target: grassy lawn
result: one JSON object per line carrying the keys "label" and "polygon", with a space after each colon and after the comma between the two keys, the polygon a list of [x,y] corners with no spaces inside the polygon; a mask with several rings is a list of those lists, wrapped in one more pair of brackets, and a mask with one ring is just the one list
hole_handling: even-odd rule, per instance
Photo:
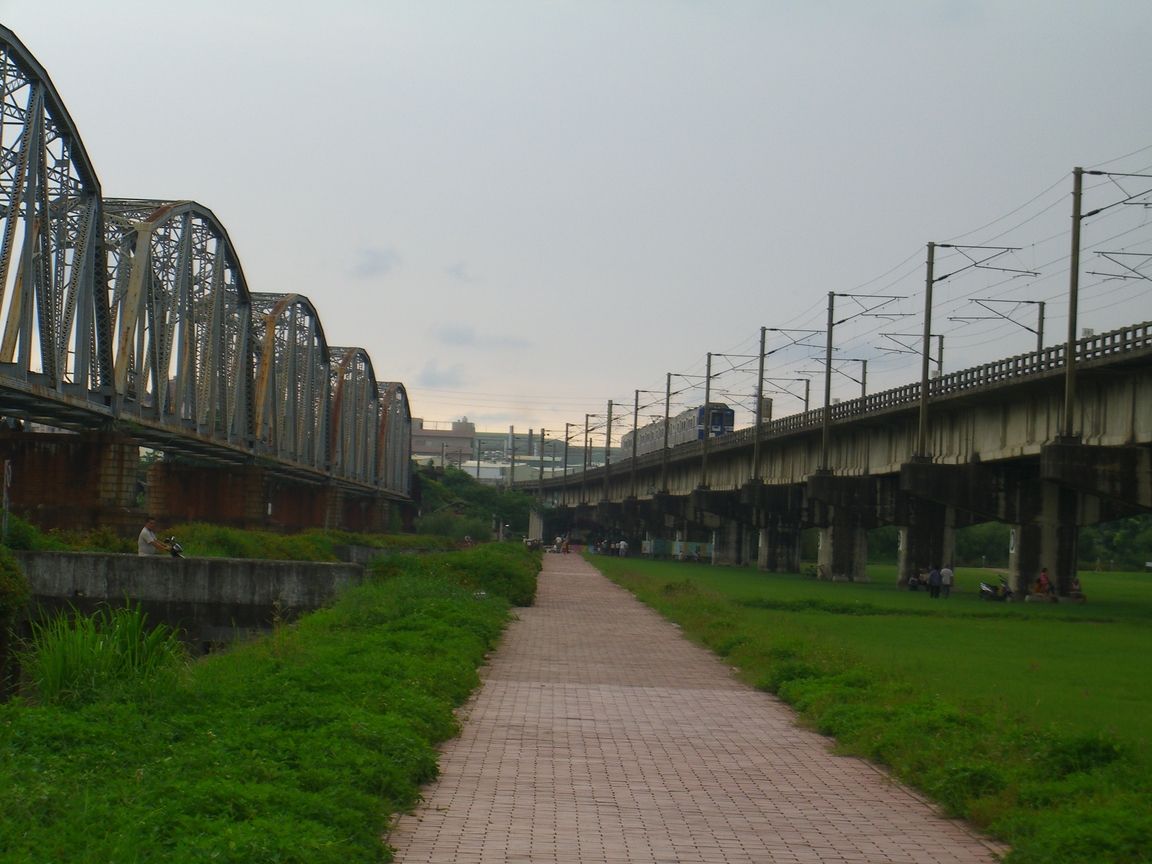
{"label": "grassy lawn", "polygon": [[[992,696],[1039,725],[1057,723],[1077,732],[1110,730],[1145,749],[1152,741],[1152,573],[1082,573],[1081,579],[1090,602],[1084,605],[985,602],[978,599],[979,582],[997,580],[994,570],[958,570],[959,591],[947,599],[931,600],[925,591],[910,592],[895,589],[895,567],[870,566],[872,584],[828,583],[791,574],[765,574],[749,568],[731,568],[673,562],[630,560],[628,565],[665,580],[692,578],[703,587],[745,603],[767,602],[795,608],[805,601],[859,605],[866,614],[810,610],[791,615],[794,625],[828,639],[866,661],[891,668],[944,696],[960,700]],[[775,610],[748,609],[758,626],[771,628]]]}
{"label": "grassy lawn", "polygon": [[995,570],[960,569],[957,592],[945,600],[895,588],[895,567],[869,567],[873,584],[829,583],[794,575],[761,573],[753,569],[593,556],[588,558],[608,576],[684,628],[685,634],[725,657],[748,683],[774,693],[794,706],[804,721],[837,739],[837,749],[883,763],[898,778],[927,792],[950,814],[964,817],[1012,845],[1009,862],[1152,862],[1152,758],[1152,575],[1126,573],[1081,573],[1088,605],[981,602],[977,597],[979,582],[996,580]]}

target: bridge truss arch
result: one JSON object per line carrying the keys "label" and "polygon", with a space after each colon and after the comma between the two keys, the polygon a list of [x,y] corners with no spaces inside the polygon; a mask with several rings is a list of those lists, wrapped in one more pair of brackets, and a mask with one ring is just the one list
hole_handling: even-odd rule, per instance
{"label": "bridge truss arch", "polygon": [[254,390],[253,436],[256,451],[320,470],[327,469],[326,440],[328,405],[331,392],[329,363],[330,353],[318,313],[309,299],[301,294],[251,294],[255,381]]}
{"label": "bridge truss arch", "polygon": [[124,199],[104,199],[104,221],[110,319],[115,345],[114,390],[124,413],[194,430],[200,435],[242,444],[247,440],[251,389],[250,296],[237,255],[224,227],[210,210],[195,202]]}
{"label": "bridge truss arch", "polygon": [[411,428],[411,411],[405,387],[401,382],[383,382],[378,385],[383,393],[380,403],[379,443],[376,448],[381,455],[378,479],[378,485],[382,488],[407,497],[410,493]]}
{"label": "bridge truss arch", "polygon": [[0,334],[0,368],[4,374],[61,392],[83,393],[110,384],[110,350],[106,303],[94,288],[100,244],[100,186],[76,128],[46,72],[9,29],[0,27]]}
{"label": "bridge truss arch", "polygon": [[285,476],[314,483],[340,482],[349,490],[407,496],[410,412],[403,385],[377,383],[369,354],[360,348],[330,350],[315,306],[303,294],[250,292],[228,231],[210,209],[191,200],[105,198],[75,125],[45,70],[11,31],[0,26],[0,415],[77,431],[118,428],[147,446],[232,464],[256,460]]}

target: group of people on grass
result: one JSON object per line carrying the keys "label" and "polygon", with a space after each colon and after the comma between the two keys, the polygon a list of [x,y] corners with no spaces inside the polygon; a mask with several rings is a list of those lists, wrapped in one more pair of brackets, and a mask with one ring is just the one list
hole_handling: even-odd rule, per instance
{"label": "group of people on grass", "polygon": [[[1031,594],[1035,597],[1039,597],[1052,602],[1058,602],[1056,586],[1054,581],[1049,578],[1046,568],[1042,568],[1041,572],[1034,582],[1031,588]],[[1069,588],[1068,596],[1074,600],[1082,601],[1085,599],[1078,575],[1074,573]]]}
{"label": "group of people on grass", "polygon": [[[931,598],[942,597],[947,598],[954,583],[954,574],[951,568],[946,566],[941,568],[934,567],[926,575],[923,569],[911,575],[908,582],[909,590],[915,591],[921,586],[925,586]],[[1031,594],[1054,602],[1058,600],[1055,582],[1049,577],[1046,567],[1042,569],[1031,588]],[[1069,589],[1069,597],[1083,602],[1084,596],[1078,575],[1074,574]]]}
{"label": "group of people on grass", "polygon": [[927,588],[930,597],[935,598],[943,597],[947,599],[954,583],[954,572],[949,566],[939,568],[934,566],[926,576],[923,569],[910,576],[908,583],[909,590],[916,591],[922,584]]}

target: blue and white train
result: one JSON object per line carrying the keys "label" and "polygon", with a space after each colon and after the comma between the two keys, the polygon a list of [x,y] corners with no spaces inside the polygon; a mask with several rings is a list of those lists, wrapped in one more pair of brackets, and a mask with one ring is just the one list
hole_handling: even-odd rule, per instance
{"label": "blue and white train", "polygon": [[[713,402],[708,405],[688,409],[669,419],[668,444],[670,448],[687,442],[704,439],[706,424],[710,425],[710,437],[714,438],[732,432],[734,428],[734,410],[724,403]],[[664,445],[664,422],[661,418],[640,428],[635,432],[637,439],[636,450],[637,456],[661,450]],[[629,431],[621,437],[621,457],[631,458],[633,432]]]}

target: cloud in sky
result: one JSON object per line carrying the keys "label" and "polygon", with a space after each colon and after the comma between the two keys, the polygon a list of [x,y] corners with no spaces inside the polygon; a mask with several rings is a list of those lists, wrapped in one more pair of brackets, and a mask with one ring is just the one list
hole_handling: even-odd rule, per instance
{"label": "cloud in sky", "polygon": [[445,273],[452,276],[459,281],[467,283],[471,283],[476,281],[475,277],[466,272],[466,262],[460,261],[451,266],[443,268]]}
{"label": "cloud in sky", "polygon": [[474,328],[466,325],[446,324],[432,332],[433,339],[444,345],[454,347],[475,347],[485,349],[506,349],[519,350],[532,347],[532,343],[524,338],[515,336],[478,336]]}
{"label": "cloud in sky", "polygon": [[355,262],[350,273],[356,278],[364,280],[374,279],[387,274],[402,263],[394,249],[365,246],[357,249]]}
{"label": "cloud in sky", "polygon": [[427,361],[418,376],[418,384],[425,387],[434,388],[459,388],[465,384],[463,364],[456,363],[443,367],[437,359]]}

